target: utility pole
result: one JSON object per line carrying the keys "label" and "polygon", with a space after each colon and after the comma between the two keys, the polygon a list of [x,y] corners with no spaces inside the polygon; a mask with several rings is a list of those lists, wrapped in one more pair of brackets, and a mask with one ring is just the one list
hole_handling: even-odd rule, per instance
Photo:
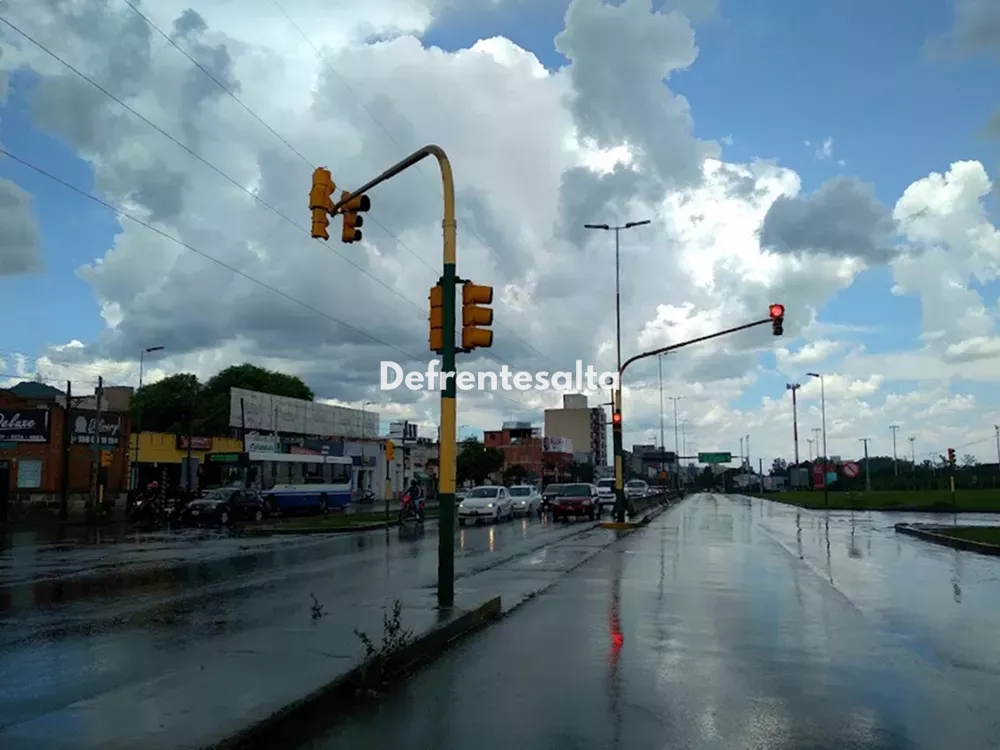
{"label": "utility pole", "polygon": [[997,445],[998,465],[998,471],[1000,471],[1000,425],[995,425],[996,441]]}
{"label": "utility pole", "polygon": [[825,412],[825,379],[823,375],[818,373],[805,373],[810,377],[814,377],[819,379],[821,384],[821,410],[822,428],[823,446],[824,506],[829,507],[829,483],[827,480],[827,475],[829,464],[829,457],[827,441],[827,432]]}
{"label": "utility pole", "polygon": [[92,507],[96,510],[100,497],[99,483],[100,461],[100,434],[103,394],[103,378],[99,375],[97,387],[95,391],[96,403],[96,409],[94,423],[92,430],[92,485],[91,489],[92,503]]}
{"label": "utility pole", "polygon": [[746,441],[746,466],[748,477],[748,483],[749,481],[749,474],[752,473],[751,455],[750,448],[750,435],[748,434],[745,439]]}
{"label": "utility pole", "polygon": [[896,436],[899,426],[897,425],[890,425],[889,428],[892,432],[893,438],[893,451],[894,471],[894,475],[898,477],[898,468],[897,451]]}
{"label": "utility pole", "polygon": [[865,474],[865,478],[866,492],[871,492],[870,471],[868,445],[870,438],[863,438],[858,441],[863,442],[864,446]]}
{"label": "utility pole", "polygon": [[794,453],[795,465],[798,466],[799,462],[799,445],[797,421],[797,401],[796,392],[802,385],[798,383],[786,384],[786,389],[791,391],[792,395],[793,415],[793,425]]}
{"label": "utility pole", "polygon": [[[915,437],[912,436],[908,438],[911,445],[911,461],[912,465],[911,469],[911,473],[915,472],[916,465],[915,460]],[[998,457],[1000,457],[1000,450],[998,450]],[[1000,447],[1000,442],[998,442],[998,447]]]}
{"label": "utility pole", "polygon": [[62,455],[61,490],[60,503],[60,520],[65,522],[68,518],[69,488],[71,443],[72,427],[72,382],[67,380],[66,400],[64,411],[63,426]]}
{"label": "utility pole", "polygon": [[809,461],[812,462],[813,454],[812,449],[814,440],[811,438],[807,438],[809,457]]}
{"label": "utility pole", "polygon": [[[662,371],[662,354],[657,357],[658,362],[659,376],[659,395],[660,403],[659,407],[660,415],[660,443],[659,450],[661,454],[660,470],[661,474],[664,470],[664,464],[662,455],[665,450],[664,412],[663,378]],[[1000,446],[1000,441],[997,445]]]}
{"label": "utility pole", "polygon": [[675,447],[676,488],[680,490],[680,450],[677,413],[677,404],[679,400],[683,400],[685,397],[682,396],[678,397],[669,397],[673,404]]}

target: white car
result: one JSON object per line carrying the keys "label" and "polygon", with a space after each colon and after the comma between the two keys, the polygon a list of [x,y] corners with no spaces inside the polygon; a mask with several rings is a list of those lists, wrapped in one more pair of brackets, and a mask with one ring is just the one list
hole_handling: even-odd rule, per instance
{"label": "white car", "polygon": [[467,521],[477,522],[481,520],[497,522],[501,520],[513,518],[513,505],[508,489],[502,486],[482,486],[472,489],[458,506],[458,519],[461,526]]}
{"label": "white car", "polygon": [[631,500],[644,498],[649,495],[649,488],[647,483],[642,480],[629,480],[625,485],[624,490],[626,497]]}
{"label": "white car", "polygon": [[602,514],[606,507],[612,512],[615,505],[615,478],[602,478],[596,483],[598,494],[598,504]]}
{"label": "white car", "polygon": [[514,513],[528,515],[540,513],[541,503],[541,496],[535,487],[528,485],[516,485],[509,488],[509,493],[512,499]]}

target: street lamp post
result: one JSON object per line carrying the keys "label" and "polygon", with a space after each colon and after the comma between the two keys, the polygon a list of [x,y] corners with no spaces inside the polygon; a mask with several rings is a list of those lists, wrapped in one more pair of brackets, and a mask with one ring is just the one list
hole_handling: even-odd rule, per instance
{"label": "street lamp post", "polygon": [[680,396],[678,397],[668,397],[673,403],[675,450],[676,484],[676,488],[680,490],[680,459],[681,453],[678,435],[678,426],[677,405],[678,401],[682,400],[686,397]]}
{"label": "street lamp post", "polygon": [[[366,401],[362,403],[361,416],[361,476],[364,477],[365,467],[366,449],[366,407],[369,405],[374,405],[378,402],[370,401]],[[369,478],[369,489],[372,481]]]}
{"label": "street lamp post", "polygon": [[[598,224],[585,224],[584,228],[608,231],[614,231],[615,235],[616,339],[617,363],[617,371],[619,375],[619,381],[616,393],[613,398],[614,404],[613,408],[617,415],[616,419],[620,420],[622,394],[620,381],[622,368],[621,343],[620,267],[620,231],[650,224],[650,219],[620,225]],[[623,449],[621,428],[613,430],[615,458],[616,493],[615,513],[617,521],[624,522],[625,509],[624,494],[623,468],[621,464],[621,458]]]}
{"label": "street lamp post", "polygon": [[828,463],[827,440],[827,434],[825,414],[825,380],[823,375],[816,373],[805,373],[810,377],[819,378],[821,385],[821,410],[822,428],[823,450],[823,472],[824,494],[824,503],[828,508],[829,502],[827,474]]}
{"label": "street lamp post", "polygon": [[659,397],[660,401],[659,405],[660,419],[660,437],[659,450],[661,458],[660,465],[660,472],[663,473],[664,469],[663,453],[665,450],[664,413],[663,377],[662,374],[662,355],[657,356],[659,375]]}
{"label": "street lamp post", "polygon": [[[141,408],[141,400],[137,399],[135,412],[133,416],[134,423],[132,431],[135,435],[133,451],[133,467],[130,473],[132,478],[132,488],[137,489],[138,483],[139,443],[140,438],[139,419]],[[140,360],[138,388],[136,392],[137,397],[143,386],[144,360],[145,354],[163,350],[165,346],[154,346],[140,350]]]}

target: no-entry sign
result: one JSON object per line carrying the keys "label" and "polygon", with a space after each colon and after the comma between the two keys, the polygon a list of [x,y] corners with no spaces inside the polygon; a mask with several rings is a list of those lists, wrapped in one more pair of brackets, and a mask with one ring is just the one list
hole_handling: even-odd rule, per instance
{"label": "no-entry sign", "polygon": [[857,463],[853,462],[845,462],[842,469],[845,476],[849,478],[854,478],[858,476],[860,472],[860,469]]}

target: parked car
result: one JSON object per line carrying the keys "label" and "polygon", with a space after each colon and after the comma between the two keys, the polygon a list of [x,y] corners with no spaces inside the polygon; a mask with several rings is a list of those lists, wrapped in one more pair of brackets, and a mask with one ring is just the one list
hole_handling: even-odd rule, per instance
{"label": "parked car", "polygon": [[497,522],[501,520],[513,518],[513,509],[511,496],[507,488],[502,486],[489,485],[473,488],[458,506],[458,516],[459,524],[463,525],[470,520],[474,522],[481,520]]}
{"label": "parked car", "polygon": [[609,510],[613,510],[615,503],[615,488],[616,480],[613,478],[601,478],[596,485],[599,496],[599,506],[602,512],[606,506]]}
{"label": "parked car", "polygon": [[542,512],[546,512],[550,510],[556,497],[558,496],[561,490],[566,485],[562,484],[550,484],[546,486],[541,494],[541,508]]}
{"label": "parked car", "polygon": [[626,497],[631,500],[639,499],[647,497],[650,493],[649,485],[643,480],[629,480],[625,485],[624,490]]}
{"label": "parked car", "polygon": [[234,488],[230,487],[207,491],[204,496],[191,501],[182,510],[180,520],[182,525],[192,526],[207,525],[218,525],[225,526],[231,523],[241,521],[260,521],[267,517],[268,511],[265,502],[256,490],[247,488]]}
{"label": "parked car", "polygon": [[541,513],[541,497],[535,486],[525,485],[516,485],[509,488],[509,493],[512,499],[513,513],[518,514],[528,515]]}
{"label": "parked car", "polygon": [[563,484],[563,486],[553,505],[552,514],[553,521],[566,520],[570,517],[581,517],[586,516],[590,521],[600,516],[599,489],[594,485],[585,483]]}

